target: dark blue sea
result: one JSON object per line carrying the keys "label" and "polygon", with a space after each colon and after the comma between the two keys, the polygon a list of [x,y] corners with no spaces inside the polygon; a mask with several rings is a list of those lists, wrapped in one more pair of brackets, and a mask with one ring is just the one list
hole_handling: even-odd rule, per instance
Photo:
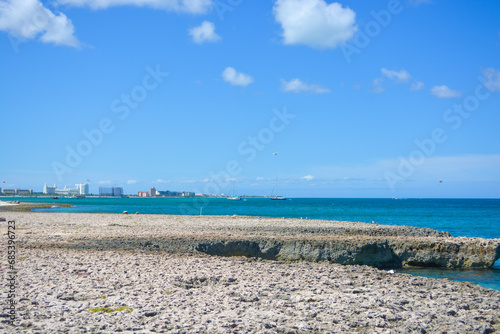
{"label": "dark blue sea", "polygon": [[[500,238],[500,199],[352,199],[330,198],[294,198],[283,201],[274,201],[267,198],[245,198],[240,201],[232,201],[222,198],[106,198],[88,197],[80,199],[74,198],[63,198],[55,199],[43,197],[18,198],[0,198],[2,200],[14,200],[34,202],[56,202],[76,205],[70,208],[56,207],[37,211],[62,212],[109,212],[120,213],[126,210],[130,213],[153,214],[212,215],[236,215],[320,219],[367,222],[392,225],[406,225],[431,228],[436,230],[447,231],[454,237],[458,236],[488,238]],[[500,259],[491,269],[479,270],[417,269],[399,269],[396,271],[422,276],[472,282],[488,288],[500,290]]]}

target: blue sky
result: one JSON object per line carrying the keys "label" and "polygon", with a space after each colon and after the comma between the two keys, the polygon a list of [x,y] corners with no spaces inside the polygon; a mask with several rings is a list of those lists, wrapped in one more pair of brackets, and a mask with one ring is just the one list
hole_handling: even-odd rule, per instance
{"label": "blue sky", "polygon": [[0,177],[3,188],[30,188],[41,192],[44,183],[70,186],[89,180],[91,192],[97,192],[99,186],[122,186],[127,194],[151,188],[228,194],[234,184],[236,194],[269,195],[278,177],[280,194],[292,197],[500,197],[500,3],[496,1],[362,1],[284,0],[262,1],[219,0],[0,0],[0,112],[1,126]]}

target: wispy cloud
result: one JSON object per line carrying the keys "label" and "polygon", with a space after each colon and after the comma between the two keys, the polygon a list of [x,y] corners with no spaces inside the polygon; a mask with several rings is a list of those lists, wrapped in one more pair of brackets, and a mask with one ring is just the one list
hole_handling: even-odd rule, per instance
{"label": "wispy cloud", "polygon": [[355,12],[351,9],[342,7],[340,3],[328,3],[323,0],[277,0],[274,6],[273,10],[276,21],[281,24],[283,31],[283,42],[288,45],[301,44],[316,48],[334,48],[340,44],[352,38],[357,29],[355,22]]}
{"label": "wispy cloud", "polygon": [[410,90],[413,91],[417,91],[422,90],[425,86],[424,82],[418,81],[411,84],[413,85],[410,86]]}
{"label": "wispy cloud", "polygon": [[382,85],[383,81],[383,79],[379,78],[372,80],[372,87],[370,91],[374,93],[381,93],[385,91],[385,90]]}
{"label": "wispy cloud", "polygon": [[74,36],[74,27],[71,21],[61,11],[57,15],[48,9],[38,0],[5,0],[0,3],[0,30],[4,31],[15,37],[27,39],[38,39],[45,43],[52,43],[58,45],[64,45],[74,47],[81,47],[81,42]]}
{"label": "wispy cloud", "polygon": [[310,175],[307,175],[300,178],[303,180],[310,181],[314,179],[314,176]]}
{"label": "wispy cloud", "polygon": [[224,81],[228,82],[233,85],[239,86],[243,86],[243,87],[248,85],[254,81],[252,77],[250,75],[239,72],[238,72],[232,67],[228,67],[223,71],[222,76]]}
{"label": "wispy cloud", "polygon": [[440,85],[442,86],[435,86],[431,89],[431,93],[435,96],[439,98],[453,98],[460,97],[461,93],[458,91],[451,89],[444,85]]}
{"label": "wispy cloud", "polygon": [[134,184],[138,183],[138,180],[129,180],[128,179],[127,184]]}
{"label": "wispy cloud", "polygon": [[[406,70],[402,69],[398,71],[396,70],[389,70],[385,68],[381,68],[382,77],[377,78],[372,81],[372,87],[370,91],[376,93],[381,93],[385,91],[385,88],[383,87],[384,79],[389,79],[390,83],[397,84],[407,83],[411,80],[411,76]],[[421,82],[413,83],[409,90],[418,90],[423,88],[424,84]]]}
{"label": "wispy cloud", "polygon": [[122,6],[126,5],[131,6],[145,7],[145,6],[153,8],[177,12],[195,14],[203,14],[207,12],[212,8],[213,4],[211,0],[56,0],[60,4],[64,4],[76,6],[87,6],[93,9],[104,9],[115,6]]}
{"label": "wispy cloud", "polygon": [[285,92],[300,93],[304,92],[309,93],[319,94],[330,93],[330,89],[319,85],[313,84],[307,84],[303,82],[300,79],[296,78],[288,81],[281,79],[282,85],[281,89]]}
{"label": "wispy cloud", "polygon": [[215,33],[215,27],[214,23],[207,21],[203,21],[201,25],[197,27],[190,29],[188,33],[192,36],[194,43],[201,44],[205,42],[215,42],[221,39],[221,37]]}
{"label": "wispy cloud", "polygon": [[399,70],[401,71],[389,70],[385,68],[382,68],[381,71],[383,75],[397,83],[402,83],[407,82],[409,81],[411,77],[409,73],[405,70],[403,69]]}

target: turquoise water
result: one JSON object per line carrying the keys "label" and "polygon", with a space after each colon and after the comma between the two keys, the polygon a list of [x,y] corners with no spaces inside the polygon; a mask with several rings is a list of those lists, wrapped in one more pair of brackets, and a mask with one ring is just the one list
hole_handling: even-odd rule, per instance
{"label": "turquoise water", "polygon": [[[449,232],[453,236],[492,238],[500,238],[500,199],[359,199],[295,198],[284,201],[274,201],[267,198],[247,198],[240,201],[230,201],[224,198],[95,198],[89,197],[81,199],[67,198],[54,199],[45,197],[18,198],[0,198],[2,200],[14,200],[36,202],[56,202],[76,205],[71,208],[56,207],[37,211],[62,212],[111,212],[120,213],[126,210],[130,213],[155,214],[167,214],[206,215],[238,215],[320,219],[370,222],[374,221],[380,224],[418,226]],[[493,268],[484,270],[400,269],[396,271],[437,278],[446,278],[462,281],[467,281],[500,291],[500,259]]]}

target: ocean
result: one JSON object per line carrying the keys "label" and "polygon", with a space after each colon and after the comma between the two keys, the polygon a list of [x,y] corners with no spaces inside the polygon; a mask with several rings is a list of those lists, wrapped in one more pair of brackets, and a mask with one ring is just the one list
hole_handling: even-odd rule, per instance
{"label": "ocean", "polygon": [[[244,198],[240,201],[231,201],[224,198],[106,198],[88,197],[79,199],[75,198],[25,197],[8,198],[2,197],[0,200],[15,200],[33,202],[53,202],[71,204],[75,207],[56,207],[36,210],[48,212],[108,212],[119,213],[123,212],[147,214],[218,215],[237,215],[354,221],[393,225],[405,225],[430,228],[441,231],[447,231],[453,236],[489,238],[500,238],[500,199],[367,199],[317,198],[293,198],[283,201],[274,201],[267,198]],[[423,269],[397,269],[397,272],[429,277],[469,282],[500,291],[500,260],[490,269],[479,270]]]}

